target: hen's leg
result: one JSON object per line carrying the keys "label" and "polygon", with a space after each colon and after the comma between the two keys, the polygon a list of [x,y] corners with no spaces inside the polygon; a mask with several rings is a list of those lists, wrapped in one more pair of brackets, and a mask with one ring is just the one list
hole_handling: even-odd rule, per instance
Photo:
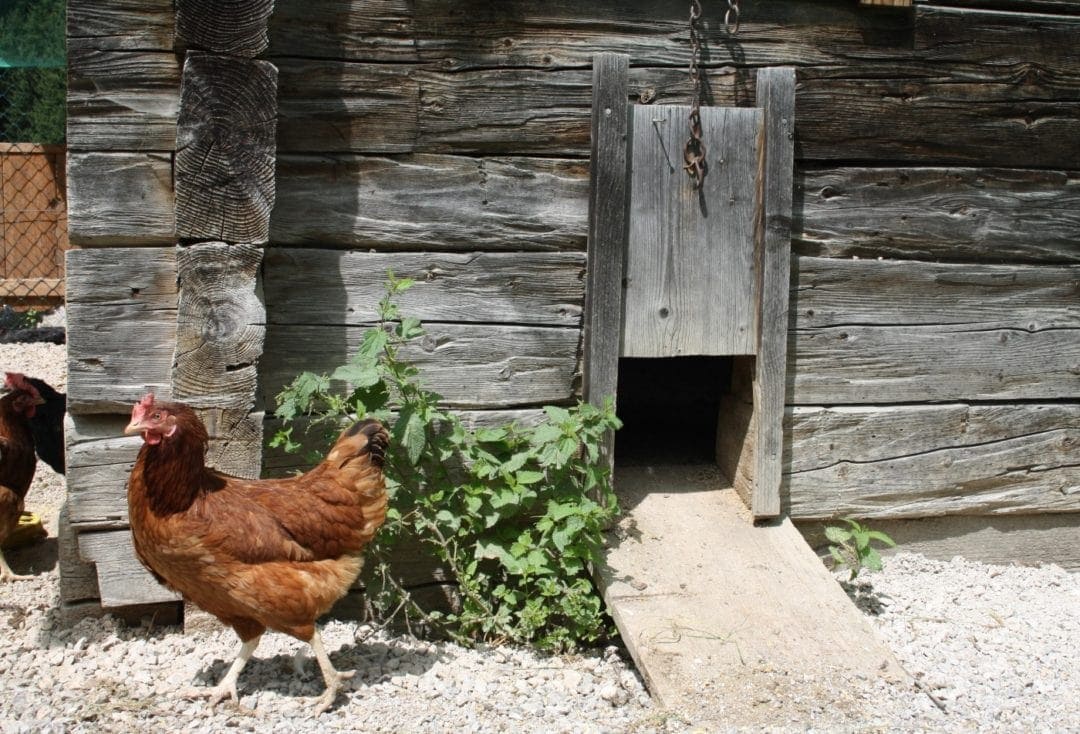
{"label": "hen's leg", "polygon": [[34,576],[26,575],[19,575],[14,573],[8,565],[3,555],[2,551],[0,551],[0,583],[16,580],[23,580],[32,579]]}
{"label": "hen's leg", "polygon": [[316,702],[316,715],[323,713],[333,704],[341,687],[341,682],[354,676],[356,671],[337,671],[333,666],[324,648],[319,630],[316,628],[310,642],[325,681],[326,689],[324,693]]}
{"label": "hen's leg", "polygon": [[255,651],[261,639],[260,635],[243,642],[240,650],[227,672],[218,685],[211,689],[190,689],[185,692],[186,697],[209,697],[208,705],[212,708],[225,699],[230,698],[233,702],[240,703],[237,691],[237,683],[239,675]]}

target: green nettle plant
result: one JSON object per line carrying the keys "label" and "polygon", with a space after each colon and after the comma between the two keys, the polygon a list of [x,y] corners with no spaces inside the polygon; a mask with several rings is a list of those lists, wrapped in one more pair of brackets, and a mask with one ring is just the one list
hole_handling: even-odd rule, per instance
{"label": "green nettle plant", "polygon": [[[603,529],[619,512],[600,448],[605,433],[621,426],[611,406],[544,407],[545,418],[536,424],[469,428],[458,415],[442,407],[441,396],[421,386],[418,369],[401,355],[405,346],[425,333],[419,320],[401,315],[394,299],[413,284],[390,274],[386,293],[378,307],[380,325],[368,329],[351,360],[328,375],[303,372],[277,396],[277,414],[284,426],[270,442],[292,452],[301,447],[292,435],[298,419],[323,427],[328,438],[357,417],[372,416],[390,426],[392,439],[385,470],[391,500],[386,524],[367,554],[376,571],[368,593],[375,612],[385,621],[399,613],[439,628],[459,642],[507,642],[532,644],[545,649],[566,650],[596,642],[613,633],[603,603],[589,576],[589,567],[599,559]],[[459,602],[453,612],[422,609],[397,582],[388,551],[402,539],[416,537],[457,577]],[[344,381],[352,391],[343,393],[331,387]]]}
{"label": "green nettle plant", "polygon": [[834,566],[847,566],[850,570],[849,580],[854,580],[864,567],[876,571],[882,569],[882,560],[878,551],[871,546],[871,541],[878,541],[894,548],[896,544],[885,532],[873,530],[850,518],[841,518],[849,527],[830,525],[825,528],[825,534],[830,543],[828,549],[834,562]]}

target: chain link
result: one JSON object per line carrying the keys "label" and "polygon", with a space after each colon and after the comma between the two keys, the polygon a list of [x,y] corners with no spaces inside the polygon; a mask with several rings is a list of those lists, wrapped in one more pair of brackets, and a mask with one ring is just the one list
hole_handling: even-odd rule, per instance
{"label": "chain link", "polygon": [[684,168],[693,180],[695,189],[700,189],[707,171],[706,156],[706,149],[702,139],[700,108],[702,93],[702,78],[699,66],[701,54],[701,41],[699,24],[702,13],[701,0],[690,0],[689,30],[691,47],[691,57],[689,67],[689,75],[692,88],[691,110],[689,116],[690,135],[684,147]]}
{"label": "chain link", "polygon": [[728,8],[725,14],[724,20],[727,32],[731,37],[738,33],[740,25],[740,15],[739,0],[728,0]]}

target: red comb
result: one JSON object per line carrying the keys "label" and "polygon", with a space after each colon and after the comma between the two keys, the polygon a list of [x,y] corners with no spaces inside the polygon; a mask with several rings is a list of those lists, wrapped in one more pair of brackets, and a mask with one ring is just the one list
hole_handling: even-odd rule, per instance
{"label": "red comb", "polygon": [[153,408],[155,399],[153,393],[148,393],[133,407],[132,414],[132,419],[136,420],[140,419],[148,413]]}

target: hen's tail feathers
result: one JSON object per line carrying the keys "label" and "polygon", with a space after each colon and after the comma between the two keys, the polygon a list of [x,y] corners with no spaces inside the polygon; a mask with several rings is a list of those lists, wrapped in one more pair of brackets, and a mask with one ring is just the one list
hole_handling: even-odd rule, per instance
{"label": "hen's tail feathers", "polygon": [[342,432],[324,461],[330,470],[338,474],[337,481],[359,494],[366,509],[364,530],[373,533],[384,520],[387,501],[384,476],[382,470],[389,442],[389,436],[384,426],[376,420],[368,419],[357,423]]}

